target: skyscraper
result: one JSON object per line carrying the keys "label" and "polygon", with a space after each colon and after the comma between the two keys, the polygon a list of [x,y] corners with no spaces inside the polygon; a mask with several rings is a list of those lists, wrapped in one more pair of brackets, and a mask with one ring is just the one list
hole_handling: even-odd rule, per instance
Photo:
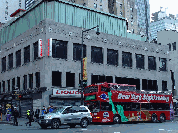
{"label": "skyscraper", "polygon": [[0,15],[1,13],[0,17],[0,21],[1,23],[5,23],[11,19],[10,15],[14,12],[19,9],[25,9],[25,0],[1,0],[0,7]]}

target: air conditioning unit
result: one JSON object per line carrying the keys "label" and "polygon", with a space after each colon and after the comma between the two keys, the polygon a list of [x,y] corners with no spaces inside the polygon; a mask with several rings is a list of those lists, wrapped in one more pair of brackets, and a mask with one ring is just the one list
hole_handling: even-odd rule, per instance
{"label": "air conditioning unit", "polygon": [[159,51],[157,48],[156,50],[157,54]]}
{"label": "air conditioning unit", "polygon": [[105,44],[107,41],[107,39],[104,39]]}

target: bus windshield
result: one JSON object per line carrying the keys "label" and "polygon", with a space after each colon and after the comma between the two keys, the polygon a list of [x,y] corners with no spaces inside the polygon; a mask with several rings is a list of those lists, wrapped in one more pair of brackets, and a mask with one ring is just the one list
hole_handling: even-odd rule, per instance
{"label": "bus windshield", "polygon": [[100,103],[97,101],[88,101],[90,102],[85,102],[85,106],[87,106],[91,112],[99,112],[100,110]]}

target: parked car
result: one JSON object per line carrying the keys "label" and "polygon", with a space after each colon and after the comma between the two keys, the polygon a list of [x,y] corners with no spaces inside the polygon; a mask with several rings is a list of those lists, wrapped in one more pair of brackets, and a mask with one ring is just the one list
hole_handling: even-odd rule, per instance
{"label": "parked car", "polygon": [[40,116],[38,123],[41,127],[42,128],[48,128],[46,127],[51,126],[51,128],[55,128],[55,129],[59,128],[60,125],[66,124],[73,128],[77,125],[79,125],[84,128],[85,128],[92,122],[92,118],[90,110],[85,106],[63,106],[65,107],[58,108],[52,111],[54,112],[46,114]]}

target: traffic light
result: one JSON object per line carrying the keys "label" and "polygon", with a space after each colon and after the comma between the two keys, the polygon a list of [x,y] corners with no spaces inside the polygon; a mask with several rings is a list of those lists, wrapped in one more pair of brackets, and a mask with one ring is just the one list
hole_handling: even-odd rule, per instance
{"label": "traffic light", "polygon": [[20,94],[18,98],[19,100],[22,99],[23,96],[21,95]]}

